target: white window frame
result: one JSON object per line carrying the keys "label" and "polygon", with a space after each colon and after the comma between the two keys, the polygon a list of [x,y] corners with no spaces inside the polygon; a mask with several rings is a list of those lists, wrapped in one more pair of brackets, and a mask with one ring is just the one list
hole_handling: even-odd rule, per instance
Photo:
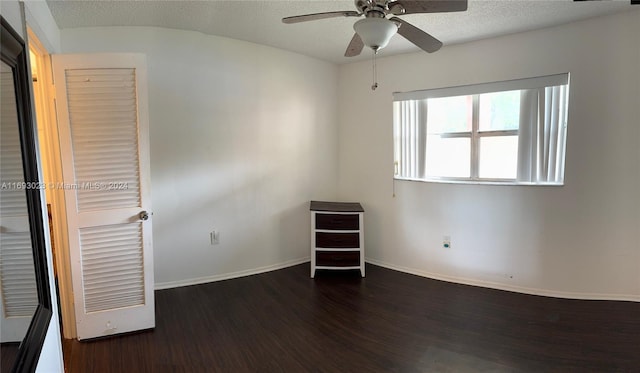
{"label": "white window frame", "polygon": [[[564,185],[564,170],[566,147],[567,113],[569,81],[569,73],[539,77],[435,89],[394,93],[394,179],[433,182],[525,185]],[[470,170],[470,177],[442,177],[426,176],[426,160],[420,159],[426,151],[426,140],[419,138],[427,135],[426,115],[419,114],[421,105],[426,106],[427,99],[471,95],[473,99],[472,126],[471,131],[461,132],[450,132],[439,134],[444,138],[469,138],[471,143]],[[479,131],[479,98],[481,94],[513,90],[528,91],[533,93],[526,98],[525,107],[521,107],[520,129],[513,130]],[[519,142],[518,159],[518,176],[513,179],[479,178],[479,141],[483,137],[513,136],[518,135]],[[546,103],[550,92],[560,92],[559,105]],[[555,161],[551,167],[542,163],[549,157],[549,146],[555,146],[555,150],[551,151]],[[402,104],[412,102],[416,112],[408,116]],[[549,118],[554,115],[556,125],[549,130]],[[408,120],[416,122],[409,127],[402,123]],[[560,91],[548,90],[561,87]],[[554,136],[550,141],[549,136]]]}

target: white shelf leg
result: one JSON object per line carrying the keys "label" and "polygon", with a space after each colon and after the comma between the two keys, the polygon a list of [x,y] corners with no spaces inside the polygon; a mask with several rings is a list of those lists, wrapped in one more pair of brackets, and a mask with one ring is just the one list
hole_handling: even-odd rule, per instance
{"label": "white shelf leg", "polygon": [[360,266],[361,276],[365,278],[365,261],[364,238],[364,217],[363,219],[364,214],[362,212],[358,214],[359,216],[359,236],[360,258]]}
{"label": "white shelf leg", "polygon": [[316,240],[315,227],[316,213],[312,211],[311,216],[311,249],[310,253],[311,257],[310,272],[310,278],[314,278],[315,274],[316,260]]}

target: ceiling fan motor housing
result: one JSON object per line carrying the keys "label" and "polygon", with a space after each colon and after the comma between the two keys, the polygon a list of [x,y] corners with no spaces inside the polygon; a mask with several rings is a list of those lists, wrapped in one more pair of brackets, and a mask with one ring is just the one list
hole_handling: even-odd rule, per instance
{"label": "ceiling fan motor housing", "polygon": [[404,8],[395,0],[355,0],[355,5],[359,12],[363,14],[367,17],[375,17],[384,18],[387,14],[391,13],[395,15],[400,15],[404,13]]}

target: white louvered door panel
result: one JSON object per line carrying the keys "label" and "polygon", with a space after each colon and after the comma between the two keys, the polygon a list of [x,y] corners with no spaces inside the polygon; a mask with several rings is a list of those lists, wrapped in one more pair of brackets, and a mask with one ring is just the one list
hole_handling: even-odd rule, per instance
{"label": "white louvered door panel", "polygon": [[146,82],[146,61],[142,54],[99,54],[95,55],[53,55],[54,75],[62,157],[65,194],[68,215],[69,237],[78,339],[85,339],[149,328],[155,326],[153,291],[153,261],[151,241],[151,220],[141,220],[140,213],[147,212],[151,216],[148,151],[148,118]]}
{"label": "white louvered door panel", "polygon": [[84,70],[68,70],[66,74],[67,94],[71,128],[76,184],[84,187],[77,190],[78,212],[137,206],[140,206],[137,125],[137,114],[135,80],[135,69],[86,69]]}
{"label": "white louvered door panel", "polygon": [[139,224],[120,224],[122,225],[85,228],[80,229],[80,239],[83,246],[82,254],[85,301],[85,308],[87,312],[94,312],[123,307],[136,306],[144,303],[144,277],[142,247],[142,232]]}
{"label": "white louvered door panel", "polygon": [[18,122],[12,71],[3,64],[0,71],[0,103],[1,107],[0,128],[0,298],[0,342],[20,342],[24,337],[38,302],[26,198]]}

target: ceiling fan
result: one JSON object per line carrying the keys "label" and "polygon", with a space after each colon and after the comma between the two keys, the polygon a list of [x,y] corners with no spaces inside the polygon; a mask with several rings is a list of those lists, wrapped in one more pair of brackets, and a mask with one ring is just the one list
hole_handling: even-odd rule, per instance
{"label": "ceiling fan", "polygon": [[426,52],[432,53],[440,49],[443,44],[439,40],[397,16],[421,13],[455,12],[467,10],[467,0],[355,0],[356,11],[338,11],[318,13],[287,17],[282,19],[282,23],[289,24],[338,17],[366,17],[354,23],[355,33],[345,52],[346,57],[358,56],[362,51],[365,45],[369,47],[376,53],[387,45],[390,39],[396,32]]}

